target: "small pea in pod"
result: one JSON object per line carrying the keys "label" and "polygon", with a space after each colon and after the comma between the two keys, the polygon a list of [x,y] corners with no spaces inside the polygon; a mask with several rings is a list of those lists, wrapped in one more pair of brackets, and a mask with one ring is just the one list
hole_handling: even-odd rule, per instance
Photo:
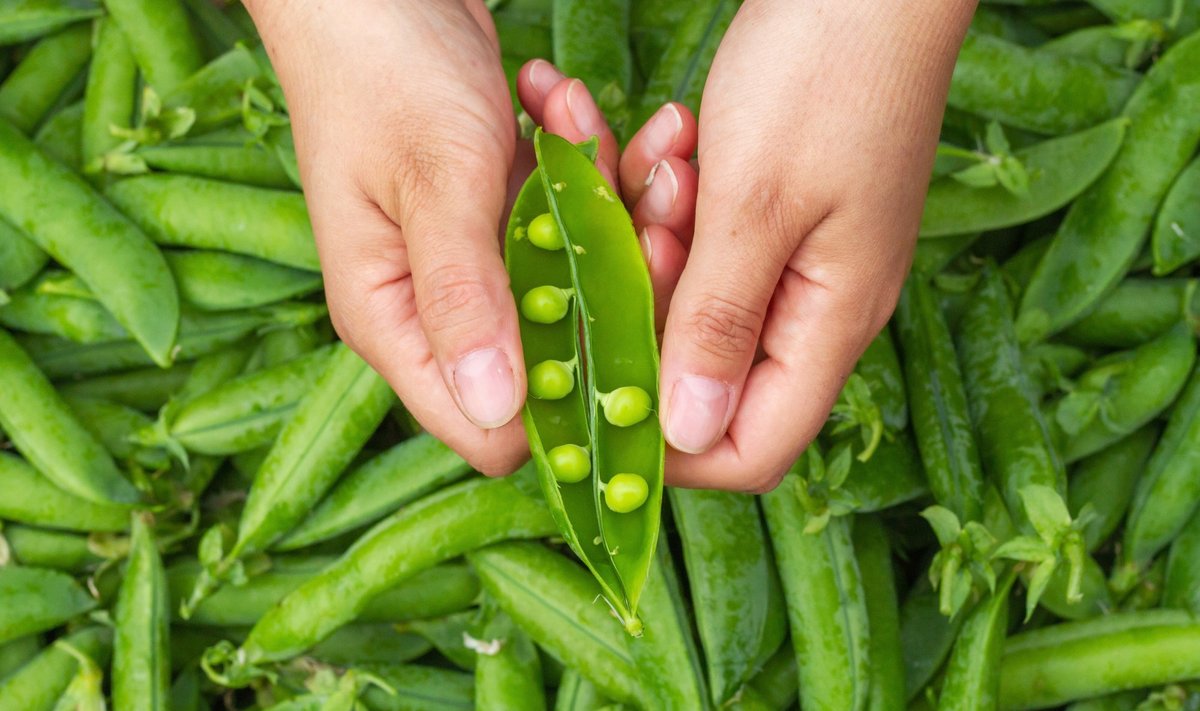
{"label": "small pea in pod", "polygon": [[524,420],[542,488],[563,537],[595,576],[607,600],[631,635],[641,632],[636,608],[650,568],[658,535],[662,495],[664,442],[654,410],[657,396],[658,356],[653,314],[653,296],[644,259],[628,213],[587,155],[564,139],[538,131],[534,140],[540,166],[516,199],[506,236],[506,258],[515,299],[520,303],[522,344],[529,369],[529,395],[524,411]]}

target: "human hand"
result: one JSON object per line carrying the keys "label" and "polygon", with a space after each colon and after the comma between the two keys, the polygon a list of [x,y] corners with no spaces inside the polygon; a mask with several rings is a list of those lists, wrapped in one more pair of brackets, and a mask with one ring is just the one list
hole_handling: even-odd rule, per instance
{"label": "human hand", "polygon": [[[527,441],[516,414],[525,398],[525,375],[514,304],[500,252],[501,217],[532,166],[529,148],[518,151],[514,118],[490,16],[481,0],[447,3],[369,1],[335,6],[303,0],[248,3],[287,96],[304,186],[322,265],[332,320],[341,338],[386,378],[421,424],[485,474],[510,473],[527,455]],[[548,62],[535,62],[521,71],[522,96],[526,109],[550,131],[575,140],[601,135],[601,170],[611,177],[621,171],[616,142],[582,83],[565,80]],[[665,142],[646,131],[626,151],[649,167],[669,156],[689,156],[695,148],[695,125],[678,115]],[[657,227],[650,231],[662,242],[651,262],[671,266],[651,271],[672,281],[683,264],[677,240]]]}
{"label": "human hand", "polygon": [[909,267],[951,71],[975,2],[950,0],[915,5],[894,0],[864,4],[823,1],[746,0],[724,38],[706,84],[698,157],[700,172],[694,242],[672,300],[664,334],[660,388],[662,425],[668,442],[667,480],[674,485],[762,492],[771,489],[819,431],[860,354],[888,320]]}

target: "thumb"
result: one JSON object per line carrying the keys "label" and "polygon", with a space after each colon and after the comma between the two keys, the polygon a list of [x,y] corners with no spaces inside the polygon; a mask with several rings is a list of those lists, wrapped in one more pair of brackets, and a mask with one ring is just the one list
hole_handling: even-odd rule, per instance
{"label": "thumb", "polygon": [[671,302],[664,333],[660,390],[663,398],[662,422],[665,438],[674,449],[693,455],[705,452],[722,438],[732,418],[748,372],[754,360],[762,326],[786,258],[730,236],[746,234],[743,230],[717,232],[699,223],[691,252]]}
{"label": "thumb", "polygon": [[424,333],[447,387],[463,414],[480,428],[497,428],[513,418],[524,399],[525,381],[514,300],[509,289],[498,236],[507,178],[505,161],[481,161],[476,166],[461,155],[442,165],[449,170],[443,179],[424,182],[419,189],[406,195],[405,219],[401,222],[411,267],[415,301]]}

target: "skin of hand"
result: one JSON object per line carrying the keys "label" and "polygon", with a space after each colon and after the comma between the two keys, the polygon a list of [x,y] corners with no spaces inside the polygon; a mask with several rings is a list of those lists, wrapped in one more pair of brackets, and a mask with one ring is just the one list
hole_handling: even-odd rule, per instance
{"label": "skin of hand", "polygon": [[[331,317],[340,338],[386,378],[418,421],[485,475],[509,474],[528,456],[527,441],[517,413],[525,398],[526,382],[515,306],[501,256],[502,219],[533,164],[531,146],[519,142],[494,27],[482,0],[362,0],[351,3],[326,3],[315,0],[247,0],[246,4],[260,32],[288,101],[303,183],[320,256]],[[683,177],[675,180],[677,191],[695,194],[695,173],[687,162],[696,148],[696,124],[686,110],[670,105],[661,110],[618,156],[617,143],[582,81],[566,79],[545,60],[524,66],[518,81],[524,107],[545,129],[576,141],[601,136],[600,168],[612,182],[629,174],[639,183],[615,185],[631,197],[656,287],[668,295],[686,257],[675,229],[689,229],[693,202],[664,198],[661,180],[646,188],[646,178],[656,165],[679,165]]]}
{"label": "skin of hand", "polygon": [[950,76],[975,3],[970,0],[847,2],[840,0],[746,0],[721,43],[705,87],[698,148],[699,179],[694,231],[685,266],[670,301],[662,349],[660,418],[670,449],[666,460],[669,484],[758,492],[771,490],[820,429],[859,356],[889,318],[910,265]]}

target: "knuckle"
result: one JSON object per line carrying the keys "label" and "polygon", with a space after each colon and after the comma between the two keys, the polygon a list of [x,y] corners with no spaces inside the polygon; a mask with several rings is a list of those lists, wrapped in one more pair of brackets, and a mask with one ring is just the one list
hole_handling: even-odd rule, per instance
{"label": "knuckle", "polygon": [[449,333],[472,327],[489,318],[493,311],[489,288],[481,277],[456,266],[443,268],[428,277],[429,283],[420,304],[422,319],[431,332],[440,334]]}
{"label": "knuckle", "polygon": [[685,325],[693,343],[710,356],[724,360],[734,360],[753,352],[757,343],[761,318],[757,313],[731,300],[717,296],[709,296],[702,301],[689,317]]}
{"label": "knuckle", "polygon": [[782,482],[783,478],[786,473],[786,469],[776,471],[760,468],[750,474],[744,481],[744,491],[749,494],[760,495],[768,493],[772,491]]}

